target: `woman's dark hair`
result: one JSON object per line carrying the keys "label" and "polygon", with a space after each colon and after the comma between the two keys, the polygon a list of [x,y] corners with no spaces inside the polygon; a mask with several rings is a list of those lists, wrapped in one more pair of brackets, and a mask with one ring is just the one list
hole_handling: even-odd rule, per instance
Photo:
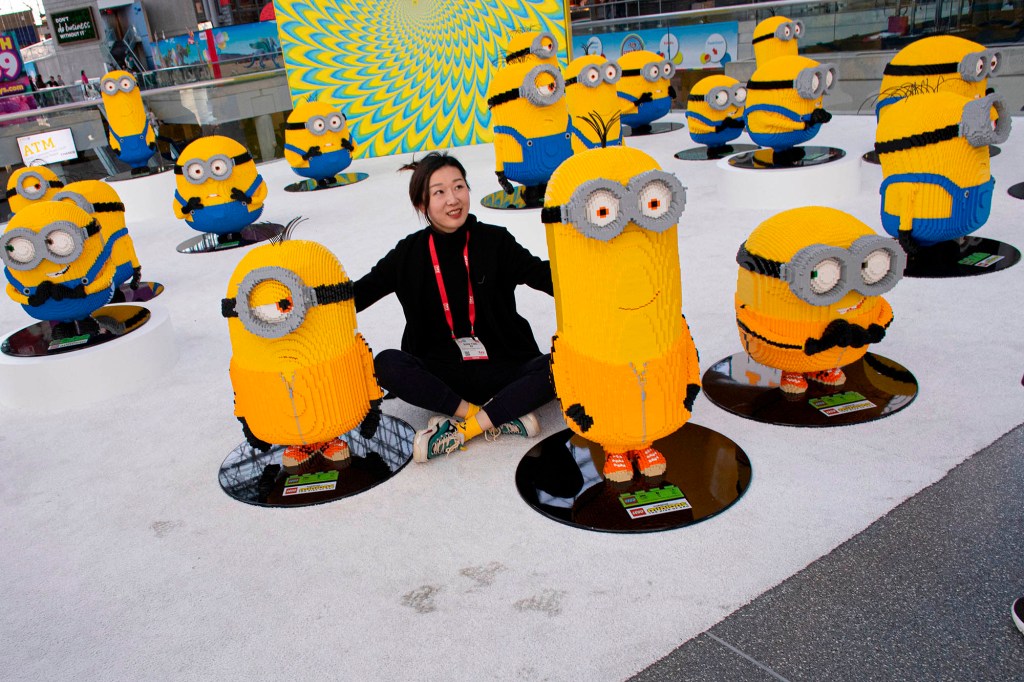
{"label": "woman's dark hair", "polygon": [[[464,167],[455,157],[443,152],[434,151],[427,154],[419,160],[415,160],[401,167],[400,171],[409,170],[413,171],[409,187],[409,195],[414,208],[422,214],[429,205],[429,182],[435,171],[447,166],[454,167],[461,173],[462,177],[466,180],[466,172]],[[469,189],[468,179],[465,184]]]}

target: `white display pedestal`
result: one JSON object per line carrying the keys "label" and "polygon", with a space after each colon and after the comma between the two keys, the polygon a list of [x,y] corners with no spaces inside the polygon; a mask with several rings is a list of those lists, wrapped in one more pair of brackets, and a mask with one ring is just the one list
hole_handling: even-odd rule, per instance
{"label": "white display pedestal", "polygon": [[759,169],[736,168],[725,159],[716,162],[720,171],[719,198],[728,205],[746,208],[786,209],[807,206],[832,206],[855,199],[861,190],[861,164],[859,156],[846,154],[843,158],[823,164],[804,167]]}

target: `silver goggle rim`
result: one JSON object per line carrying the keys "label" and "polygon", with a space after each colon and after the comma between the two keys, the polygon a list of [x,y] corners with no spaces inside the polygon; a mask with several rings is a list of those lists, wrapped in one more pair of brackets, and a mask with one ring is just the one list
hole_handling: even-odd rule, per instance
{"label": "silver goggle rim", "polygon": [[[621,69],[616,62],[609,61],[602,65],[592,64],[587,65],[582,68],[576,78],[576,82],[590,88],[594,88],[599,87],[602,83],[615,84],[621,79]],[[597,80],[593,81],[589,80],[586,75],[594,72],[598,74]],[[614,71],[614,75],[608,76],[607,71],[610,66]]]}
{"label": "silver goggle rim", "polygon": [[[277,266],[267,266],[254,269],[246,274],[239,285],[235,300],[235,311],[244,328],[251,333],[262,338],[277,339],[293,332],[301,326],[309,309],[318,305],[317,296],[314,289],[305,285],[295,273],[285,268]],[[277,281],[286,287],[291,295],[292,309],[279,320],[271,323],[255,315],[249,301],[256,286],[267,281]]]}
{"label": "silver goggle rim", "polygon": [[[996,94],[991,94],[979,99],[973,100],[964,106],[960,124],[960,135],[965,138],[974,148],[1005,142],[1010,134],[1011,124],[1011,117],[1007,115],[1007,106],[1004,98]],[[993,106],[996,110],[997,118],[993,125],[990,115],[990,111]]]}
{"label": "silver goggle rim", "polygon": [[[968,54],[963,57],[958,66],[958,73],[965,82],[980,82],[997,73],[1002,57],[1000,50],[985,50]],[[982,64],[981,74],[976,70],[980,60]]]}
{"label": "silver goggle rim", "polygon": [[[38,266],[44,259],[62,265],[73,262],[81,255],[84,248],[84,241],[89,236],[86,229],[70,221],[56,221],[45,226],[38,231],[31,230],[27,228],[13,228],[0,236],[0,256],[7,267],[13,270],[31,270]],[[23,263],[16,261],[10,257],[7,248],[11,241],[18,237],[25,238],[33,244],[35,251],[33,257],[30,261]],[[73,242],[73,247],[69,255],[59,255],[51,252],[46,243],[47,236],[56,231],[63,231],[69,234]]]}
{"label": "silver goggle rim", "polygon": [[[541,59],[547,59],[555,56],[558,49],[558,42],[554,35],[548,32],[542,32],[534,38],[531,44],[530,51],[531,54]],[[550,39],[552,46],[550,49],[545,47],[543,41],[546,38]]]}
{"label": "silver goggle rim", "polygon": [[[774,33],[775,38],[785,42],[802,37],[804,30],[804,26],[803,22],[798,20],[783,23],[777,26]],[[787,27],[790,31],[789,35],[785,35]]]}
{"label": "silver goggle rim", "polygon": [[[661,170],[650,170],[633,177],[625,187],[616,182],[600,178],[582,183],[573,193],[568,203],[562,207],[562,223],[574,225],[575,229],[588,237],[603,241],[608,241],[620,235],[631,222],[646,230],[661,233],[676,225],[685,207],[686,199],[686,189],[675,175]],[[671,195],[669,207],[661,217],[651,217],[643,215],[640,208],[640,191],[655,180],[667,185]],[[597,191],[606,191],[613,195],[618,202],[616,220],[602,226],[591,222],[586,209],[587,200]]]}
{"label": "silver goggle rim", "polygon": [[[129,93],[137,87],[137,82],[133,79],[125,76],[118,79],[107,78],[101,80],[100,85],[103,92],[108,95],[113,95],[119,90],[125,93]],[[108,92],[106,86],[109,83],[114,84],[116,90]],[[123,85],[121,81],[128,81],[129,85],[127,86]]]}
{"label": "silver goggle rim", "polygon": [[[741,83],[730,86],[716,86],[712,88],[705,94],[704,99],[705,103],[711,108],[717,111],[723,111],[731,107],[744,107],[747,96],[747,87]],[[726,93],[727,100],[725,104],[719,104],[716,100],[718,94]],[[742,91],[742,99],[739,97]]]}
{"label": "silver goggle rim", "polygon": [[[205,160],[196,158],[190,159],[181,165],[182,170],[182,174],[189,183],[196,185],[201,185],[209,179],[219,180],[224,180],[230,176],[234,168],[234,160],[229,156],[225,154],[216,154]],[[215,174],[212,170],[212,164],[218,160],[227,163],[227,170],[221,174]],[[201,178],[195,178],[188,172],[190,167],[195,164],[199,164],[202,167],[204,172]]]}
{"label": "silver goggle rim", "polygon": [[[906,254],[895,240],[875,235],[865,235],[854,241],[848,249],[820,244],[813,244],[802,249],[780,267],[780,277],[797,297],[811,305],[820,306],[832,305],[840,300],[850,291],[856,291],[865,296],[876,296],[891,290],[901,278],[906,265]],[[832,258],[840,263],[840,276],[836,284],[826,292],[818,293],[811,288],[812,273],[820,263]],[[860,275],[861,268],[867,257],[877,251],[884,251],[890,255],[889,271],[879,280],[871,284],[866,283]],[[851,276],[851,272],[857,272],[856,276]]]}
{"label": "silver goggle rim", "polygon": [[[49,181],[41,175],[38,171],[28,170],[20,175],[17,179],[15,186],[16,193],[23,198],[30,201],[35,201],[43,197],[50,188]],[[24,188],[23,183],[25,178],[36,179],[39,183],[39,189]]]}
{"label": "silver goggle rim", "polygon": [[[342,112],[332,112],[325,116],[316,115],[309,118],[304,124],[305,129],[312,134],[318,136],[324,135],[328,132],[340,132],[344,127],[346,122],[346,118]],[[331,126],[330,119],[336,116],[340,118],[340,124]],[[324,124],[323,130],[316,130],[313,125],[318,121]]]}
{"label": "silver goggle rim", "polygon": [[[676,67],[670,60],[666,59],[658,62],[650,62],[644,65],[640,73],[647,82],[655,83],[662,79],[670,79],[676,74]],[[652,74],[652,66],[658,69],[657,75]],[[668,71],[667,76],[664,72],[667,67]]]}
{"label": "silver goggle rim", "polygon": [[[564,79],[559,69],[547,64],[542,64],[536,66],[529,71],[519,89],[519,95],[537,107],[549,106],[555,103],[563,97],[565,88]],[[543,73],[549,74],[555,81],[555,90],[547,95],[541,94],[535,85],[537,78]]]}
{"label": "silver goggle rim", "polygon": [[81,208],[87,213],[91,214],[96,213],[92,204],[82,195],[72,191],[64,190],[59,192],[52,197],[52,201],[71,201]]}
{"label": "silver goggle rim", "polygon": [[[808,67],[800,71],[794,81],[794,88],[801,97],[808,100],[816,99],[832,89],[836,81],[837,72],[832,64],[822,63],[814,67]],[[818,76],[818,85],[814,87],[814,77]]]}

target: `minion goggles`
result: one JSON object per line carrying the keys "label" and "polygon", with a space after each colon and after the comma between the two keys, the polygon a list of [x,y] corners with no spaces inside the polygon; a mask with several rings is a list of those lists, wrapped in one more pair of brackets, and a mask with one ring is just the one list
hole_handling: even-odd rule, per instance
{"label": "minion goggles", "polygon": [[[24,173],[17,179],[15,187],[6,191],[6,198],[9,199],[16,195],[18,195],[30,201],[34,201],[43,197],[50,188],[60,188],[64,186],[63,182],[57,181],[50,182],[46,179],[37,171],[29,170]],[[34,179],[39,183],[37,187],[27,188],[23,186],[25,178]]]}
{"label": "minion goggles", "polygon": [[[847,249],[821,244],[813,244],[801,249],[787,262],[779,262],[750,253],[745,242],[739,248],[736,259],[739,265],[749,271],[782,280],[788,285],[793,294],[805,302],[817,306],[833,305],[851,291],[856,291],[865,296],[876,296],[891,290],[901,278],[906,265],[906,255],[895,240],[875,235],[866,235],[857,239]],[[853,276],[854,271],[860,273],[859,279]]]}
{"label": "minion goggles", "polygon": [[506,63],[510,63],[516,60],[524,57],[530,54],[541,59],[547,59],[552,57],[556,54],[558,47],[558,43],[553,34],[547,32],[543,32],[536,36],[529,47],[521,49],[506,55]]}
{"label": "minion goggles", "polygon": [[669,60],[667,59],[660,62],[651,62],[646,64],[641,68],[621,70],[622,77],[642,75],[645,80],[649,82],[654,83],[663,78],[668,79],[672,78],[676,71],[676,66]]}
{"label": "minion goggles", "polygon": [[[526,98],[532,105],[540,107],[552,105],[564,95],[565,82],[559,69],[549,64],[541,64],[530,70],[525,77],[523,83],[518,88],[505,91],[489,98],[487,103],[489,109],[501,104],[520,98]],[[543,74],[548,74],[554,81],[554,88],[546,92],[536,85],[537,79]]]}
{"label": "minion goggles", "polygon": [[0,259],[9,269],[22,271],[34,269],[45,259],[60,265],[72,263],[83,253],[85,240],[101,231],[99,225],[95,220],[83,227],[71,221],[63,220],[51,223],[36,231],[26,228],[12,228],[0,237]]}
{"label": "minion goggles", "polygon": [[1001,59],[1001,51],[987,50],[967,54],[958,62],[938,64],[911,65],[887,64],[883,72],[887,76],[925,76],[958,74],[965,82],[979,82],[996,73]]}
{"label": "minion goggles", "polygon": [[299,130],[304,129],[314,135],[319,136],[326,134],[329,131],[336,132],[340,132],[344,126],[347,118],[340,112],[333,112],[325,116],[316,115],[303,122],[288,122],[284,125],[286,130]]}
{"label": "minion goggles", "polygon": [[[222,298],[222,317],[237,317],[247,331],[257,336],[268,339],[280,338],[296,330],[302,325],[309,310],[313,307],[350,300],[354,297],[354,287],[351,281],[335,284],[307,287],[294,272],[280,266],[268,266],[255,269],[245,275],[238,287],[237,298]],[[276,281],[288,289],[290,298],[263,306],[252,307],[248,302],[256,286],[266,281]]]}
{"label": "minion goggles", "polygon": [[603,241],[609,241],[622,233],[630,221],[651,232],[662,233],[677,223],[685,207],[686,197],[685,188],[675,175],[660,170],[651,170],[633,177],[626,186],[606,179],[595,179],[582,183],[572,194],[566,205],[542,207],[541,222],[570,224],[585,236]]}
{"label": "minion goggles", "polygon": [[123,203],[119,202],[98,202],[94,204],[86,199],[83,195],[75,192],[65,190],[56,194],[52,199],[54,201],[71,201],[81,208],[87,213],[92,214],[102,212],[125,212],[125,207]]}
{"label": "minion goggles", "polygon": [[195,158],[186,161],[180,165],[175,165],[174,170],[175,175],[183,175],[189,183],[198,185],[203,183],[210,177],[216,180],[223,180],[230,176],[235,166],[252,161],[252,158],[248,151],[234,157],[230,157],[225,154],[217,154],[212,156],[207,160]]}
{"label": "minion goggles", "polygon": [[125,93],[132,92],[137,86],[137,82],[132,78],[125,76],[119,79],[105,78],[100,81],[100,85],[102,90],[109,95],[113,95],[119,90]]}
{"label": "minion goggles", "polygon": [[740,83],[731,86],[717,86],[712,88],[706,93],[702,95],[696,94],[690,94],[687,99],[692,102],[703,102],[713,109],[719,111],[723,111],[727,109],[731,106],[736,107],[744,107],[747,96],[747,87]]}
{"label": "minion goggles", "polygon": [[[996,93],[978,99],[972,100],[964,106],[960,122],[940,129],[893,140],[874,143],[877,154],[890,153],[907,150],[961,137],[965,138],[974,148],[1005,142],[1009,135],[1011,124],[1010,117],[1006,115],[1005,99]],[[997,118],[995,122],[991,121],[990,112],[992,108],[996,108]]]}
{"label": "minion goggles", "polygon": [[751,42],[752,45],[774,38],[782,41],[787,42],[795,38],[800,38],[804,31],[804,25],[802,21],[797,20],[787,22],[780,24],[775,28],[774,32],[753,38]]}
{"label": "minion goggles", "polygon": [[592,64],[583,67],[577,76],[565,80],[565,87],[578,83],[587,87],[594,88],[598,87],[602,82],[612,84],[616,83],[621,79],[622,71],[618,64],[610,61],[600,66]]}
{"label": "minion goggles", "polygon": [[832,89],[835,81],[837,72],[834,66],[825,62],[814,67],[808,67],[800,71],[792,81],[785,80],[781,81],[756,81],[752,79],[746,84],[749,90],[795,89],[803,99],[817,99]]}

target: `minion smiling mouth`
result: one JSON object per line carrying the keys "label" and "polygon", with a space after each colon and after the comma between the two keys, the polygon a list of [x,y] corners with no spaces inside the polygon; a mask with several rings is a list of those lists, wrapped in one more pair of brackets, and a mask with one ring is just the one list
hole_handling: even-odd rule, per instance
{"label": "minion smiling mouth", "polygon": [[58,277],[66,273],[70,267],[71,264],[69,263],[61,270],[57,272],[50,273],[46,273],[46,277],[53,278]]}
{"label": "minion smiling mouth", "polygon": [[855,310],[859,308],[863,304],[866,299],[865,297],[862,297],[857,303],[851,306],[844,308],[838,309],[837,312],[842,315]]}
{"label": "minion smiling mouth", "polygon": [[661,294],[659,289],[650,300],[642,305],[637,307],[619,307],[620,310],[633,311],[639,310],[644,308],[652,304],[657,298]]}

